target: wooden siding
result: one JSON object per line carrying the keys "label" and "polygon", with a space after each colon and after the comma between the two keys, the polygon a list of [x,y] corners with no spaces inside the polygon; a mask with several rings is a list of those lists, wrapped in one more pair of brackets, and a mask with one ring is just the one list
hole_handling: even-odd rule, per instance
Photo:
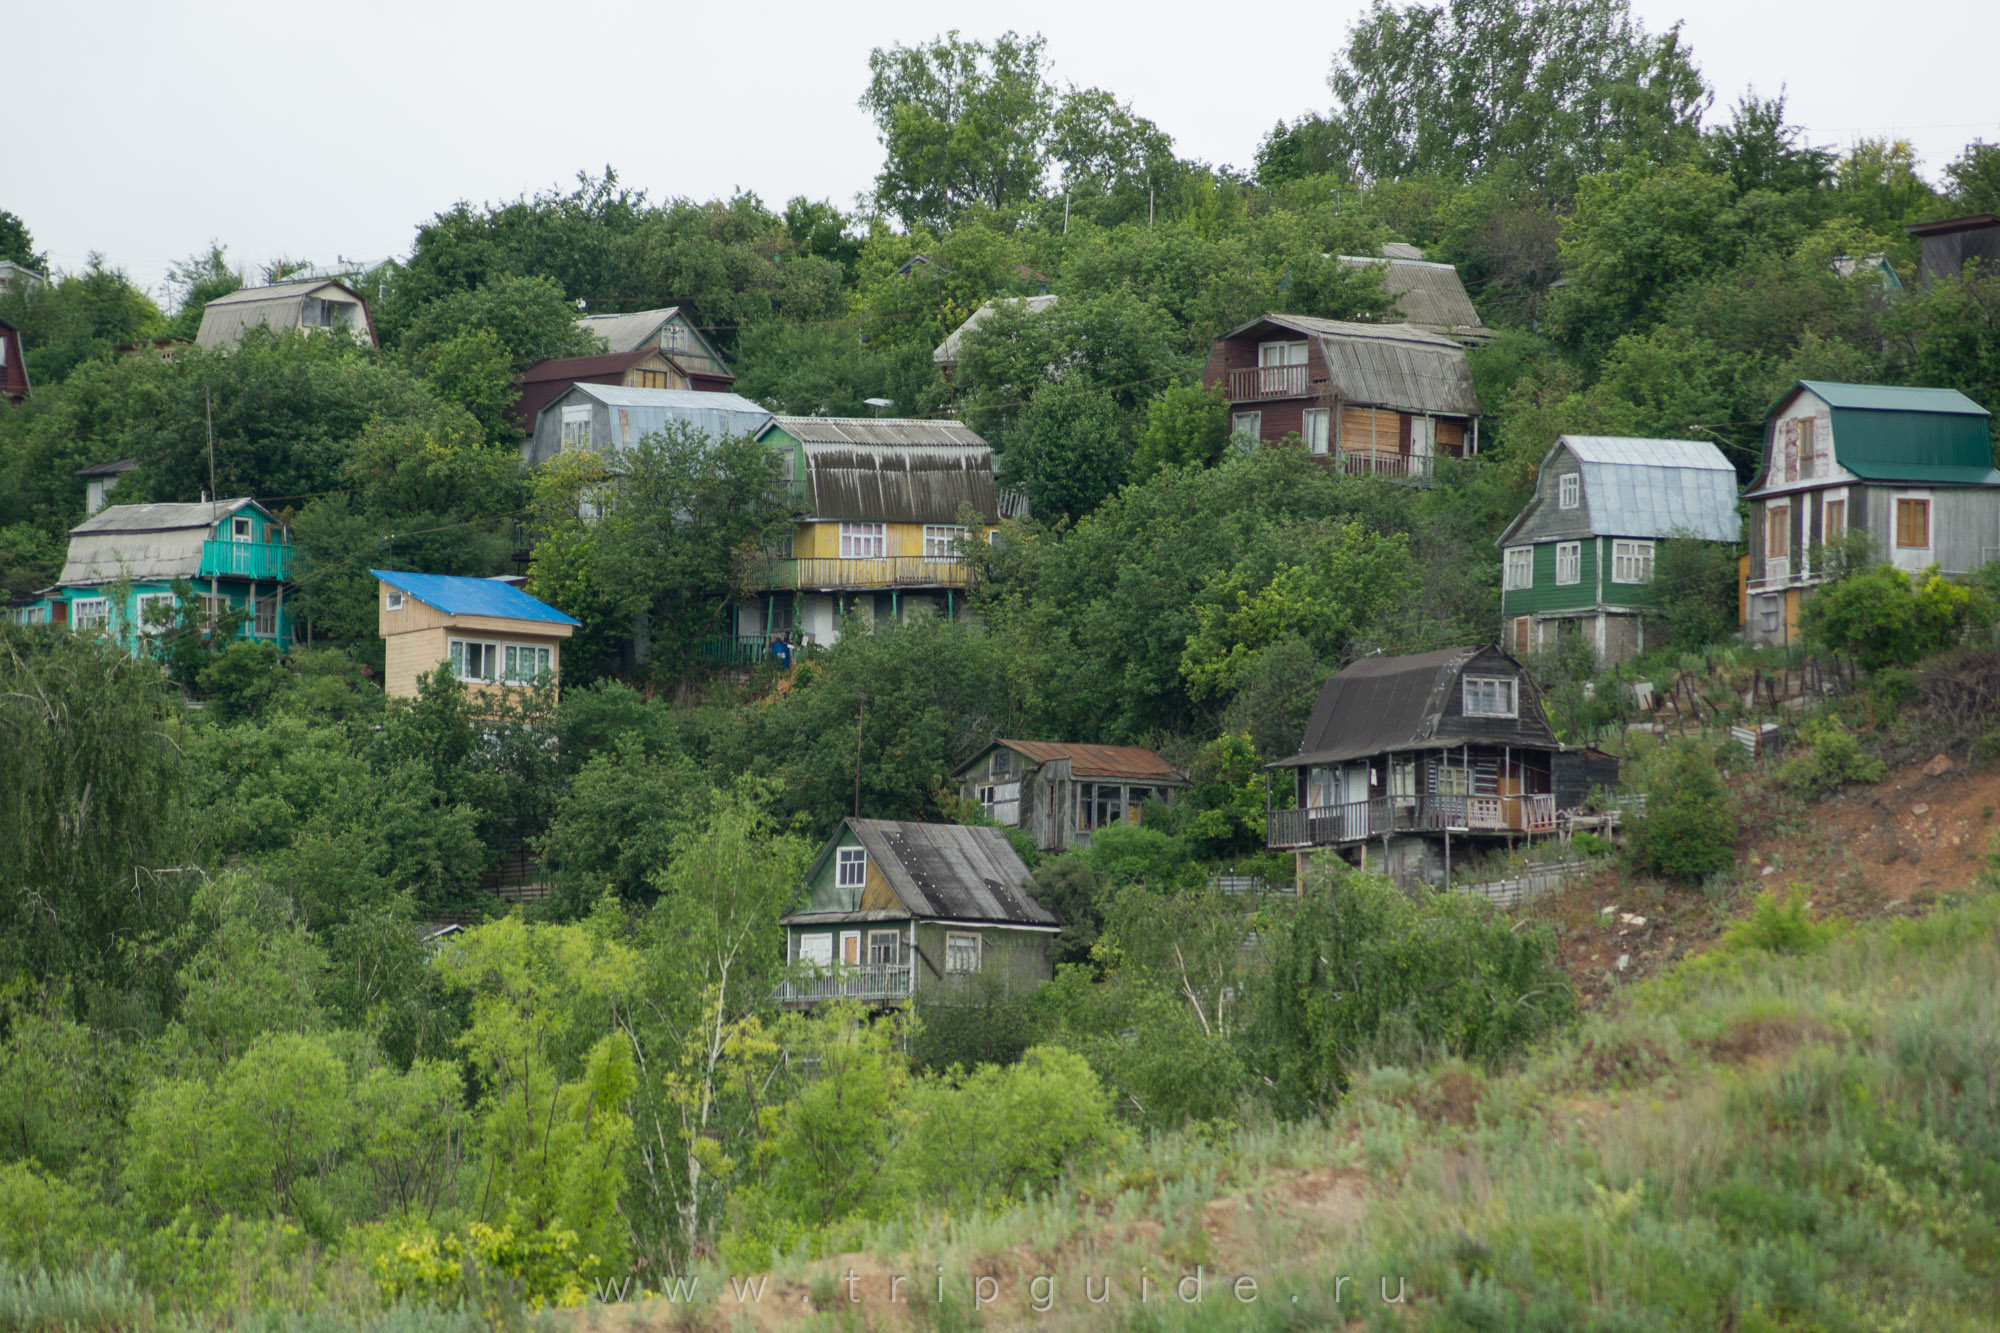
{"label": "wooden siding", "polygon": [[[393,698],[415,698],[418,677],[449,661],[451,638],[475,638],[481,641],[549,648],[551,656],[551,671],[560,677],[561,638],[549,634],[524,632],[522,621],[485,621],[481,618],[466,618],[466,623],[434,626],[385,636],[384,693]],[[499,696],[504,688],[498,684],[464,681],[468,693],[475,696]],[[498,630],[483,630],[466,627],[473,619],[506,627]]]}
{"label": "wooden siding", "polygon": [[[1533,586],[1525,589],[1504,589],[1503,594],[1503,614],[1510,616],[1594,608],[1599,604],[1597,541],[1585,539],[1580,542],[1580,579],[1575,585],[1557,585],[1556,580],[1556,541],[1539,542],[1534,546]],[[1610,598],[1612,589],[1607,572],[1605,595]],[[1503,552],[1502,563],[1504,581],[1505,556]]]}

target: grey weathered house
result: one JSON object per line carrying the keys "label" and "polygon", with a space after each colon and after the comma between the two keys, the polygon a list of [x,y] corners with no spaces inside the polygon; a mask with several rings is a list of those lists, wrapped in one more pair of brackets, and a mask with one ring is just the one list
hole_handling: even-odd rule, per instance
{"label": "grey weathered house", "polygon": [[2000,472],[1994,469],[1990,413],[1957,390],[1801,381],[1767,414],[1762,465],[1744,496],[1750,510],[1744,607],[1746,638],[1754,642],[1790,642],[1796,637],[1804,592],[1830,576],[1818,550],[1840,544],[1849,533],[1867,533],[1879,557],[1911,574],[1936,564],[1948,575],[1966,575],[2000,557]]}
{"label": "grey weathered house", "polygon": [[783,987],[780,1002],[800,1007],[837,999],[855,999],[881,1008],[906,1004],[917,992],[958,987],[979,976],[995,976],[1012,989],[1029,990],[1054,976],[1050,948],[1061,927],[1057,918],[1033,898],[1030,873],[1001,830],[995,828],[847,818],[823,847],[808,872],[800,906],[783,916],[789,962],[810,965],[806,978]]}
{"label": "grey weathered house", "polygon": [[953,774],[966,804],[977,803],[998,825],[1029,830],[1042,851],[1089,845],[1093,832],[1115,824],[1139,824],[1145,801],[1169,802],[1188,785],[1188,776],[1153,751],[1140,747],[998,739]]}
{"label": "grey weathered house", "polygon": [[1378,855],[1373,867],[1401,880],[1437,881],[1449,847],[1488,844],[1556,830],[1558,813],[1580,805],[1589,788],[1582,778],[1585,755],[1564,750],[1545,717],[1534,682],[1511,654],[1496,646],[1476,646],[1398,657],[1369,657],[1352,664],[1326,681],[1296,754],[1269,765],[1276,775],[1290,774],[1294,809],[1272,810],[1267,817],[1267,847],[1306,854],[1325,848],[1366,866],[1371,848]]}
{"label": "grey weathered house", "polygon": [[1535,495],[1496,542],[1502,551],[1504,637],[1516,654],[1553,647],[1561,636],[1576,635],[1591,643],[1602,662],[1627,661],[1647,647],[1649,618],[1657,616],[1658,598],[1652,574],[1659,542],[1677,535],[1734,544],[1739,534],[1735,470],[1715,445],[1698,441],[1564,435],[1547,453],[1538,472]]}
{"label": "grey weathered house", "polygon": [[240,289],[206,304],[195,341],[202,348],[236,347],[247,329],[260,325],[278,331],[341,332],[372,347],[378,342],[366,300],[342,282],[327,280],[287,281],[262,287]]}
{"label": "grey weathered house", "polygon": [[727,391],[735,378],[725,361],[680,306],[620,314],[594,314],[577,317],[577,327],[602,340],[608,353],[627,353],[648,348],[665,354],[688,379],[691,388],[701,391]]}

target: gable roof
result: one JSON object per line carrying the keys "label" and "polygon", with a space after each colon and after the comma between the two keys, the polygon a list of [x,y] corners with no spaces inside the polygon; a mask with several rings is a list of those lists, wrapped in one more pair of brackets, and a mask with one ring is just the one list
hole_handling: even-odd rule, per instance
{"label": "gable roof", "polygon": [[247,508],[271,517],[253,498],[241,497],[213,502],[124,504],[108,506],[72,528],[59,585],[83,585],[105,583],[128,577],[136,581],[166,581],[198,575],[205,546],[217,523]]}
{"label": "gable roof", "polygon": [[1777,415],[1801,392],[1810,392],[1828,405],[1832,421],[1832,447],[1835,463],[1863,480],[1943,485],[2000,485],[2000,472],[1994,468],[1989,411],[1955,389],[1853,384],[1801,380],[1775,404],[1766,417],[1764,465],[1747,493],[1760,493],[1769,474]]}
{"label": "gable roof", "polygon": [[503,580],[370,569],[370,575],[447,615],[466,615],[534,621],[573,626],[581,623]]}
{"label": "gable roof", "polygon": [[679,306],[635,312],[579,315],[574,322],[578,327],[604,340],[608,353],[621,353],[633,351],[652,340],[662,326],[679,313]]}
{"label": "gable roof", "polygon": [[670,357],[655,347],[644,346],[633,350],[575,357],[545,359],[534,363],[521,373],[521,382],[526,383],[582,379],[594,375],[621,374],[656,354],[670,361]]}
{"label": "gable roof", "polygon": [[1478,416],[1480,410],[1464,348],[1451,338],[1406,324],[1369,324],[1269,312],[1230,331],[1223,338],[1232,339],[1267,325],[1318,339],[1331,387],[1343,401],[1357,405],[1396,408],[1406,411],[1461,416]]}
{"label": "gable roof", "polygon": [[942,366],[956,365],[959,359],[964,335],[974,329],[1001,305],[1022,305],[1026,315],[1037,314],[1054,306],[1059,300],[1058,295],[1044,295],[1024,297],[998,298],[985,302],[978,308],[933,351],[933,363]]}
{"label": "gable roof", "polygon": [[994,748],[1004,747],[1022,755],[1038,765],[1066,758],[1070,763],[1070,771],[1075,777],[1110,778],[1159,783],[1186,783],[1187,775],[1150,749],[1130,746],[1029,741],[999,738],[957,771],[963,774]]}
{"label": "gable roof", "polygon": [[[1508,664],[1521,682],[1520,710],[1524,717],[1535,696],[1532,682],[1510,653],[1494,645],[1446,649],[1420,654],[1359,659],[1328,679],[1323,686],[1297,754],[1268,765],[1276,768],[1335,763],[1396,751],[1443,748],[1459,743],[1435,735],[1460,673],[1477,658],[1490,655]],[[1551,733],[1549,747],[1557,745]]]}
{"label": "gable roof", "polygon": [[202,348],[234,347],[248,328],[261,325],[281,330],[302,327],[304,300],[328,289],[336,290],[361,309],[362,330],[372,346],[377,340],[367,300],[346,284],[329,278],[275,283],[267,286],[240,288],[206,303],[194,342]]}
{"label": "gable roof", "polygon": [[[1673,533],[1690,533],[1706,540],[1735,542],[1739,536],[1736,471],[1715,445],[1704,441],[1599,436],[1562,435],[1541,462],[1541,472],[1547,475],[1551,461],[1565,451],[1577,459],[1581,476],[1583,521],[1591,534],[1641,538],[1661,538]],[[1535,495],[1495,543],[1503,546],[1542,505],[1552,502],[1539,486]]]}
{"label": "gable roof", "polygon": [[852,832],[910,915],[922,919],[1006,925],[1055,927],[1061,923],[1032,897],[1030,872],[1000,828],[847,818],[820,852],[808,874],[809,881],[841,842],[843,832]]}
{"label": "gable roof", "polygon": [[538,432],[540,419],[562,405],[589,401],[616,412],[622,408],[628,431],[614,431],[613,445],[635,443],[645,434],[662,430],[671,422],[686,422],[715,439],[725,435],[757,436],[771,420],[771,414],[759,404],[736,393],[643,388],[578,382],[550,400],[538,414]]}
{"label": "gable roof", "polygon": [[[1383,257],[1337,255],[1338,263],[1353,267],[1373,267],[1381,270],[1383,290],[1394,298],[1396,311],[1408,324],[1428,331],[1482,337],[1489,336],[1466,291],[1454,265],[1425,260],[1418,254],[1391,253],[1392,246],[1385,245]],[[1415,247],[1399,246],[1398,250],[1407,251]]]}
{"label": "gable roof", "polygon": [[771,424],[805,445],[988,447],[984,439],[960,421],[948,419],[891,418],[854,418],[780,415],[771,417]]}
{"label": "gable roof", "polygon": [[802,445],[804,499],[810,515],[818,520],[955,524],[961,506],[968,505],[991,522],[1001,517],[1002,499],[994,480],[992,452],[984,443],[842,444],[807,442]]}

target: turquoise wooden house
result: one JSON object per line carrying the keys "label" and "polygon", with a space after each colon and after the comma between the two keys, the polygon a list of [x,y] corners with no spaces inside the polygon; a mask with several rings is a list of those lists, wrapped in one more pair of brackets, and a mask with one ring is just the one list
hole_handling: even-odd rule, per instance
{"label": "turquoise wooden house", "polygon": [[808,966],[779,992],[780,1003],[803,1008],[831,1000],[854,999],[876,1008],[901,1007],[920,991],[951,990],[983,976],[997,976],[1010,990],[1028,991],[1053,977],[1052,945],[1061,928],[1058,918],[1034,899],[1029,871],[1000,828],[845,818],[810,867],[800,905],[780,919],[787,933],[787,961]]}
{"label": "turquoise wooden house", "polygon": [[175,611],[175,583],[183,583],[206,602],[211,625],[228,609],[247,613],[238,637],[285,646],[292,640],[293,626],[284,604],[293,551],[290,533],[255,499],[241,498],[209,502],[114,505],[103,509],[71,530],[67,558],[57,585],[48,593],[45,622],[104,633],[136,652],[168,626]]}

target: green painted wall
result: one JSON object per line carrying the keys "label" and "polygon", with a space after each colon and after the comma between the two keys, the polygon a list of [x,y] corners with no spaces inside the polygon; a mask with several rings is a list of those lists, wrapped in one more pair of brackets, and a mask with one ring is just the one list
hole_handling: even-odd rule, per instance
{"label": "green painted wall", "polygon": [[[1586,538],[1581,541],[1579,582],[1570,586],[1556,584],[1556,541],[1535,544],[1533,587],[1503,590],[1503,616],[1595,609],[1599,607],[1637,607],[1655,605],[1659,598],[1656,584],[1625,584],[1612,582],[1614,537]],[[1598,598],[1600,549],[1602,554],[1602,599]],[[1656,560],[1661,543],[1654,541]]]}

